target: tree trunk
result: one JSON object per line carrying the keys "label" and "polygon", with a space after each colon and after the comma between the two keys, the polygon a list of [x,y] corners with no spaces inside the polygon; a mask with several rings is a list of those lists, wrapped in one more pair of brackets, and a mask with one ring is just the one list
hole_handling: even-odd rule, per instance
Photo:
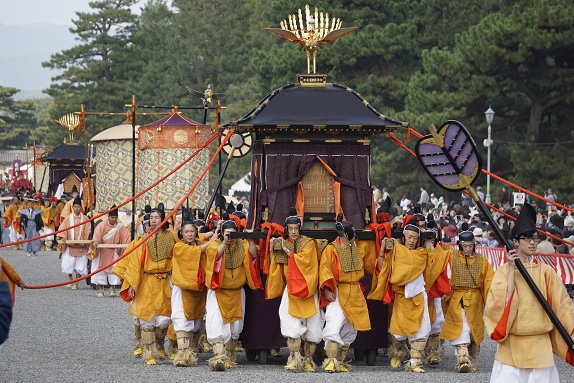
{"label": "tree trunk", "polygon": [[542,119],[542,115],[545,109],[543,105],[533,101],[531,108],[529,120],[527,130],[527,140],[532,143],[539,141],[540,126]]}

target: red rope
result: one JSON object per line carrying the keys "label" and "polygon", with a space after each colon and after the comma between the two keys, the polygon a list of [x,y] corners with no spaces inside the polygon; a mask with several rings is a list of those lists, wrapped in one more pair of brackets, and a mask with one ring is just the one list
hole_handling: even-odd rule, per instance
{"label": "red rope", "polygon": [[500,177],[493,173],[483,169],[482,171],[486,174],[512,187],[544,201],[560,208],[567,211],[574,212],[574,210],[567,206],[563,205],[532,192],[517,185]]}
{"label": "red rope", "polygon": [[[551,238],[559,241],[563,243],[567,244],[574,247],[574,243],[572,243],[562,238],[556,236],[546,231],[541,229],[537,229],[537,232],[541,233]],[[497,211],[498,212],[506,218],[511,220],[516,221],[516,218],[513,216],[496,207],[496,206],[485,203],[488,207]]]}
{"label": "red rope", "polygon": [[[551,204],[562,209],[570,212],[574,212],[574,210],[568,206],[555,202],[528,190],[501,177],[485,169],[481,169],[482,172],[516,189],[526,193],[543,201]],[[414,157],[417,155],[409,149],[400,141],[395,137],[391,137],[391,134],[386,134],[401,147],[406,150]],[[412,128],[410,126],[408,129],[407,135],[413,134],[419,138],[424,136]]]}
{"label": "red rope", "polygon": [[399,140],[397,139],[395,135],[391,133],[387,133],[387,136],[392,140],[398,145],[405,150],[414,157],[416,158],[416,154],[411,150],[403,143]]}
{"label": "red rope", "polygon": [[101,267],[98,269],[88,274],[75,279],[52,284],[40,285],[28,285],[24,288],[33,289],[42,289],[63,286],[71,283],[75,283],[88,278],[102,271],[115,264],[130,254],[142,245],[160,229],[176,214],[178,210],[194,191],[201,180],[209,170],[217,158],[219,153],[227,142],[229,138],[233,133],[231,129],[222,141],[220,145],[212,157],[209,163],[192,186],[191,188],[159,225],[143,238],[138,241],[134,247],[127,251],[120,257],[109,264]]}
{"label": "red rope", "polygon": [[161,178],[137,194],[116,206],[116,208],[105,211],[89,219],[67,228],[31,238],[5,244],[0,244],[0,248],[32,241],[58,234],[92,221],[109,213],[110,211],[118,209],[136,199],[162,182],[182,167],[194,157],[203,149],[209,145],[218,135],[218,133],[214,133],[201,147],[181,163]]}

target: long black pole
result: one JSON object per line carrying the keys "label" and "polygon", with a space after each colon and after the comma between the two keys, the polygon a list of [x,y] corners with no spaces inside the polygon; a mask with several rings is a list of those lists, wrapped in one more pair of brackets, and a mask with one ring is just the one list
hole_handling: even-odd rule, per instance
{"label": "long black pole", "polygon": [[[518,270],[523,277],[546,313],[570,349],[572,349],[574,342],[556,315],[553,311],[519,258],[515,259],[515,264]],[[514,245],[502,232],[496,223],[493,216],[478,195],[473,187],[467,184],[467,190],[487,220],[490,226],[497,236],[500,242],[504,244],[507,250],[515,249]]]}

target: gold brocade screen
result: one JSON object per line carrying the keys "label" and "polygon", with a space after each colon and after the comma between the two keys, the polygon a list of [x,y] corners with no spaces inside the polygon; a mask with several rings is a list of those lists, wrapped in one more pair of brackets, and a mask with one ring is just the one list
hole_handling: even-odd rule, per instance
{"label": "gold brocade screen", "polygon": [[311,212],[334,213],[334,205],[333,178],[322,164],[318,161],[316,161],[302,179],[305,199],[304,204],[306,212]]}

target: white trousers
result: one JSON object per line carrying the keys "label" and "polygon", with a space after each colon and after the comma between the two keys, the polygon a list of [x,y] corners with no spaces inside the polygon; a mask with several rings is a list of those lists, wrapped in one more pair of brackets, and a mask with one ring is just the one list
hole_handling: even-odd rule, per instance
{"label": "white trousers", "polygon": [[224,323],[218,304],[216,295],[213,290],[208,290],[206,304],[206,333],[208,342],[212,344],[217,340],[223,340],[223,343],[227,343],[231,338],[238,339],[243,329],[245,312],[245,293],[242,287],[241,289],[242,319],[229,323]]}
{"label": "white trousers", "polygon": [[407,339],[411,342],[418,339],[427,339],[430,333],[431,326],[430,322],[430,318],[428,310],[428,300],[427,295],[425,291],[421,293],[424,297],[424,302],[423,306],[424,310],[421,324],[414,337],[409,337],[402,335],[396,334],[392,334],[397,340],[401,341]]}
{"label": "white trousers", "polygon": [[318,292],[316,292],[313,298],[314,300],[317,313],[309,318],[297,318],[289,314],[289,301],[287,288],[285,288],[279,309],[279,313],[282,335],[287,338],[297,338],[301,337],[303,340],[314,343],[318,343],[322,338],[322,331],[324,324],[324,319],[322,310],[319,307]]}
{"label": "white trousers", "polygon": [[203,318],[192,320],[187,320],[184,311],[182,295],[182,289],[176,285],[172,285],[171,305],[172,311],[171,319],[174,324],[174,331],[196,332],[200,331],[203,322]]}
{"label": "white trousers", "polygon": [[14,225],[10,225],[9,230],[10,235],[9,233],[10,242],[16,242],[20,240],[24,239],[24,234],[18,233],[15,230],[13,226]]}
{"label": "white trousers", "polygon": [[169,325],[171,320],[170,317],[161,315],[157,317],[154,313],[154,315],[149,322],[139,318],[140,326],[143,328],[159,327],[163,329],[167,328]]}
{"label": "white trousers", "polygon": [[[111,272],[110,273],[104,272],[106,271],[101,271],[91,277],[91,283],[98,285],[117,285],[121,284],[121,279],[117,276]],[[92,260],[91,271],[95,271],[101,267],[106,265],[100,265],[101,256],[98,256]],[[116,252],[114,252],[113,261],[119,258]]]}
{"label": "white trousers", "polygon": [[62,258],[61,267],[63,273],[70,275],[75,271],[82,276],[87,274],[88,272],[87,268],[88,260],[86,256],[87,252],[82,255],[78,257],[74,257],[70,255],[68,247],[67,246],[62,254]]}
{"label": "white trousers", "polygon": [[451,345],[455,346],[461,344],[470,344],[471,338],[471,333],[470,328],[466,314],[464,309],[462,309],[462,330],[460,336],[450,342],[452,344]]}
{"label": "white trousers", "polygon": [[490,383],[537,383],[541,382],[548,383],[560,383],[558,372],[555,365],[543,368],[527,369],[518,368],[513,366],[505,365],[495,360],[493,365]]}
{"label": "white trousers", "polygon": [[442,298],[433,298],[433,301],[436,313],[436,317],[435,321],[431,324],[430,335],[439,334],[441,330],[444,323],[444,315],[441,302],[442,302]]}
{"label": "white trousers", "polygon": [[[49,228],[45,226],[39,231],[40,236],[41,235],[45,235],[46,234],[53,233],[54,231],[54,229]],[[42,238],[41,240],[46,241],[53,241],[54,239],[54,235],[53,235]]]}
{"label": "white trousers", "polygon": [[341,347],[346,344],[349,345],[356,339],[358,332],[354,329],[352,324],[347,318],[340,305],[339,301],[338,292],[335,292],[336,297],[335,301],[329,303],[326,308],[325,315],[325,326],[323,330],[323,339],[325,342],[330,341],[336,342]]}

